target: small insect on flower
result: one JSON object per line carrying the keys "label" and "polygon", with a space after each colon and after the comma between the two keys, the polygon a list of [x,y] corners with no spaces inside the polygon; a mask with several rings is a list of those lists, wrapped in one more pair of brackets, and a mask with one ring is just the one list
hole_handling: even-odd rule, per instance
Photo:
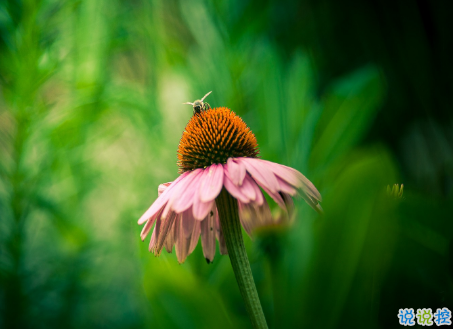
{"label": "small insect on flower", "polygon": [[211,108],[209,104],[207,102],[203,102],[204,100],[212,91],[210,91],[200,100],[196,100],[192,103],[193,102],[187,102],[182,104],[188,104],[193,106],[193,114],[200,113],[203,111],[206,111]]}

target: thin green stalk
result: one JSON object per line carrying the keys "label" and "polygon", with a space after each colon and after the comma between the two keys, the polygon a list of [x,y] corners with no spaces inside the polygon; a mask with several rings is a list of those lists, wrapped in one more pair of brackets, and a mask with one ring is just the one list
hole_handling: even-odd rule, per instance
{"label": "thin green stalk", "polygon": [[241,226],[239,217],[237,200],[232,197],[224,188],[216,200],[220,222],[234,273],[250,319],[254,328],[268,328],[255,285],[243,240]]}

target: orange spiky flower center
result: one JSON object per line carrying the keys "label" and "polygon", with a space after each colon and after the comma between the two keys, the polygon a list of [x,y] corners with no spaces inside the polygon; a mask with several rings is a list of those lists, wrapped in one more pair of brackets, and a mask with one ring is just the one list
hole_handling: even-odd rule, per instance
{"label": "orange spiky flower center", "polygon": [[220,107],[194,114],[188,123],[181,138],[178,149],[178,164],[181,173],[198,168],[204,168],[213,164],[226,163],[229,157],[258,157],[259,150],[256,138],[251,130],[241,118],[228,108]]}

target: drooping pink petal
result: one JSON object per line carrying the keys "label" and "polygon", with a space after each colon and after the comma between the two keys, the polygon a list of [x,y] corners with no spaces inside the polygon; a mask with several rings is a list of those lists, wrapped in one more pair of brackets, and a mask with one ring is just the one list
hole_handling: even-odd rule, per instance
{"label": "drooping pink petal", "polygon": [[[254,185],[259,185],[282,209],[285,209],[285,205],[284,201],[278,191],[280,189],[278,181],[276,176],[275,178],[271,172],[270,174],[275,180],[275,185],[278,186],[276,192],[271,191],[268,187],[268,184],[262,184],[263,180],[264,179],[257,180],[256,178],[255,180],[251,179],[252,182],[253,180]],[[259,200],[255,203],[259,205],[260,205],[264,202],[264,197],[261,192],[262,191],[258,191],[261,193],[255,193]],[[245,204],[247,204],[250,200],[245,201],[239,200]],[[239,158],[242,160],[246,159],[249,160],[252,158]],[[255,186],[257,187],[255,188],[259,190],[259,186]],[[231,192],[227,189],[233,196],[235,196]],[[246,179],[248,179],[248,175],[246,175]],[[249,170],[247,166],[246,164],[247,171]],[[257,177],[255,176],[254,178],[252,174],[253,179]],[[255,160],[257,159],[253,159],[251,160]],[[227,179],[225,179],[226,183]],[[241,192],[243,192],[242,190],[241,188]],[[227,187],[226,185],[224,186]]]}
{"label": "drooping pink petal", "polygon": [[255,181],[249,176],[251,175],[246,174],[245,178],[241,187],[240,188],[241,192],[245,195],[246,195],[249,200],[254,201],[255,201],[256,197],[256,190],[254,187],[254,185],[256,185]]}
{"label": "drooping pink petal", "polygon": [[279,187],[278,182],[275,176],[271,170],[266,166],[266,164],[261,162],[260,159],[252,158],[236,158],[235,160],[240,162],[244,164],[247,171],[258,184],[262,187],[266,187],[270,191],[274,193],[278,191]]}
{"label": "drooping pink petal", "polygon": [[[191,210],[188,210],[181,214],[181,219],[177,228],[177,236],[176,247],[175,247],[178,260],[179,263],[183,263],[188,255],[193,251],[197,244],[200,234],[200,221],[196,220],[193,218]],[[191,226],[191,232],[188,231]]]}
{"label": "drooping pink petal", "polygon": [[176,223],[175,221],[176,229],[176,240],[175,249],[177,258],[179,263],[183,263],[188,255],[189,251],[190,238],[186,237],[184,233],[183,225],[184,219],[184,214],[182,214],[182,216],[177,218]]}
{"label": "drooping pink petal", "polygon": [[189,209],[189,211],[185,211],[183,214],[181,226],[185,237],[190,239],[190,235],[191,236],[194,229],[194,224],[195,226],[196,221],[193,217],[192,213]]}
{"label": "drooping pink petal", "polygon": [[237,185],[236,186],[226,174],[224,177],[224,186],[229,193],[235,198],[240,201],[244,203],[248,203],[250,200],[242,191]]}
{"label": "drooping pink petal", "polygon": [[200,199],[202,202],[206,202],[214,200],[219,194],[222,188],[223,184],[223,180],[224,172],[222,164],[213,164],[205,169],[206,174],[203,178],[200,184]]}
{"label": "drooping pink petal", "polygon": [[164,243],[165,248],[168,253],[171,253],[176,240],[176,228],[175,223],[177,219],[181,217],[180,213],[179,215],[177,214],[175,219],[168,233]]}
{"label": "drooping pink petal", "polygon": [[153,217],[148,220],[143,228],[140,236],[141,236],[142,241],[145,239],[152,227],[157,217],[161,215],[163,209],[160,210],[160,211],[156,213]]}
{"label": "drooping pink petal", "polygon": [[320,214],[324,213],[323,212],[323,210],[321,206],[318,202],[318,201],[313,199],[311,196],[304,193],[300,193],[300,196],[316,211]]}
{"label": "drooping pink petal", "polygon": [[267,163],[266,164],[274,173],[276,175],[297,188],[300,188],[304,190],[304,192],[311,196],[313,198],[319,201],[323,201],[321,195],[314,185],[313,185],[311,181],[307,179],[304,175],[295,169],[290,167],[279,164],[272,162],[260,159],[260,161]]}
{"label": "drooping pink petal", "polygon": [[234,159],[233,158],[229,158],[226,165],[224,165],[224,167],[225,173],[236,186],[241,186],[243,182],[246,172],[245,166],[242,163],[234,161]]}
{"label": "drooping pink petal", "polygon": [[293,217],[294,211],[294,203],[292,198],[290,195],[286,193],[282,193],[282,197],[285,203],[288,213],[288,214],[290,221]]}
{"label": "drooping pink petal", "polygon": [[273,218],[268,204],[266,200],[264,200],[263,205],[259,206],[251,205],[252,206],[256,209],[258,216],[257,216],[263,224],[264,223],[269,223],[273,221]]}
{"label": "drooping pink petal", "polygon": [[243,181],[245,177],[246,172],[246,168],[244,164],[239,162],[235,161],[239,166],[238,168],[239,172],[239,180],[238,182],[240,187],[243,183]]}
{"label": "drooping pink petal", "polygon": [[167,202],[171,194],[172,189],[185,177],[190,173],[186,172],[178,177],[174,182],[170,184],[156,200],[150,207],[140,218],[138,221],[138,224],[141,225],[158,212]]}
{"label": "drooping pink petal", "polygon": [[163,220],[161,225],[159,234],[157,237],[157,239],[154,250],[155,255],[160,255],[164,243],[177,216],[176,212],[171,211],[167,217]]}
{"label": "drooping pink petal", "polygon": [[193,215],[195,219],[199,220],[203,220],[208,214],[211,208],[214,201],[206,202],[202,202],[200,201],[197,203],[194,202],[193,209]]}
{"label": "drooping pink petal", "polygon": [[171,182],[167,182],[169,183],[164,183],[159,185],[158,190],[158,196],[161,196],[163,192],[164,192],[166,188],[170,186],[173,183]]}
{"label": "drooping pink petal", "polygon": [[202,175],[202,169],[195,169],[196,173],[190,183],[186,186],[184,191],[179,198],[175,200],[172,206],[173,210],[178,213],[181,213],[190,208],[193,204],[196,193],[199,189],[200,184]]}
{"label": "drooping pink petal", "polygon": [[323,214],[324,212],[322,206],[319,204],[318,205],[317,203],[316,208],[315,210],[320,214]]}
{"label": "drooping pink petal", "polygon": [[260,159],[260,161],[266,165],[275,175],[297,188],[301,188],[302,187],[302,183],[300,175],[297,175],[298,171],[294,169],[280,164],[265,160]]}
{"label": "drooping pink petal", "polygon": [[252,232],[254,225],[253,223],[254,219],[252,216],[252,214],[249,210],[249,206],[239,201],[238,202],[238,206],[240,221],[242,225],[242,226],[246,232],[250,237],[252,236]]}
{"label": "drooping pink petal", "polygon": [[322,201],[322,197],[321,195],[312,182],[306,178],[303,174],[292,168],[288,168],[297,174],[303,185],[302,190],[316,200],[320,202]]}
{"label": "drooping pink petal", "polygon": [[201,238],[204,256],[208,262],[212,262],[214,258],[215,254],[216,244],[216,226],[214,212],[216,207],[212,207],[209,214],[201,222]]}
{"label": "drooping pink petal", "polygon": [[159,215],[156,220],[156,224],[153,231],[150,241],[149,247],[149,251],[154,253],[156,244],[160,234],[161,222],[161,216]]}
{"label": "drooping pink petal", "polygon": [[190,252],[191,254],[196,247],[198,243],[200,237],[201,231],[201,223],[199,220],[195,220],[195,222],[191,238],[189,250],[189,254]]}
{"label": "drooping pink petal", "polygon": [[156,200],[144,214],[139,218],[138,223],[140,225],[141,225],[147,221],[155,216],[166,204],[168,200],[168,194],[167,196],[163,196],[157,199]]}
{"label": "drooping pink petal", "polygon": [[269,206],[265,200],[264,200],[263,204],[259,206],[253,203],[247,204],[239,204],[239,214],[241,222],[248,235],[252,237],[252,232],[258,227],[264,225],[270,225],[273,221]]}
{"label": "drooping pink petal", "polygon": [[264,200],[264,196],[257,183],[253,180],[252,181],[252,185],[255,190],[255,193],[256,197],[254,203],[259,206],[260,206],[263,204]]}
{"label": "drooping pink petal", "polygon": [[162,211],[161,218],[163,219],[167,218],[169,214],[171,211],[171,205],[169,201],[165,206]]}
{"label": "drooping pink petal", "polygon": [[278,181],[280,187],[280,191],[290,195],[293,196],[294,196],[298,193],[297,192],[296,188],[291,185],[279,177],[277,177],[277,181]]}
{"label": "drooping pink petal", "polygon": [[[195,191],[193,198],[192,213],[194,218],[198,220],[203,220],[207,215],[211,208],[214,201],[205,202],[201,201],[200,196],[200,188],[196,188]],[[201,182],[204,178],[207,173],[208,172],[204,171],[200,174],[200,180],[198,184],[201,184]]]}
{"label": "drooping pink petal", "polygon": [[285,210],[286,208],[284,201],[279,192],[272,192],[265,187],[263,186],[260,187],[278,204],[281,208]]}
{"label": "drooping pink petal", "polygon": [[173,209],[173,205],[176,201],[181,199],[182,196],[186,191],[188,187],[191,183],[197,176],[197,175],[201,173],[202,169],[196,169],[192,171],[185,177],[185,178],[178,183],[178,184],[173,190],[170,197],[169,196],[168,206],[169,207],[164,210],[163,216],[167,217],[167,209]]}
{"label": "drooping pink petal", "polygon": [[175,225],[176,225],[176,243],[175,247],[177,258],[179,263],[183,263],[187,257],[195,248],[198,242],[200,234],[200,221],[194,219],[191,210],[189,210],[182,213],[180,218]]}
{"label": "drooping pink petal", "polygon": [[214,202],[214,201],[205,202],[201,201],[200,196],[200,189],[197,189],[194,196],[193,201],[192,212],[195,219],[199,220],[203,220],[208,214],[211,209]]}

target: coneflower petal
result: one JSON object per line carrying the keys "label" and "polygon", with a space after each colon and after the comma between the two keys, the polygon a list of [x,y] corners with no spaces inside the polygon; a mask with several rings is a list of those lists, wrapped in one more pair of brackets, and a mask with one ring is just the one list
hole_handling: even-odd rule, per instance
{"label": "coneflower petal", "polygon": [[250,201],[247,196],[243,193],[239,186],[235,185],[230,179],[229,177],[225,175],[224,178],[224,186],[229,193],[235,198],[238,200],[239,200],[244,203],[246,203]]}
{"label": "coneflower petal", "polygon": [[[199,238],[201,230],[200,229],[200,221],[194,219],[191,211],[185,211],[182,215],[179,221],[176,226],[177,228],[176,234],[177,238],[175,247],[177,258],[179,263],[183,263],[188,255],[192,253],[198,243]],[[191,231],[188,230],[191,229]]]}
{"label": "coneflower petal", "polygon": [[252,232],[253,230],[256,226],[254,223],[255,220],[248,204],[243,203],[239,201],[238,202],[239,217],[242,225],[247,234],[251,237],[252,236]]}
{"label": "coneflower petal", "polygon": [[[190,171],[188,175],[175,186],[169,199],[169,204],[172,209],[173,209],[173,204],[177,201],[181,199],[184,194],[186,194],[188,188],[194,180],[194,178],[195,180],[200,173],[201,176],[204,172],[204,171],[200,169],[195,169],[197,170]],[[166,215],[165,211],[164,213],[164,217]]]}
{"label": "coneflower petal", "polygon": [[306,193],[316,200],[322,201],[321,195],[311,181],[306,178],[303,174],[296,170],[296,169],[279,164],[271,162],[266,160],[257,159],[264,162],[271,168],[275,175],[281,178],[297,188],[301,188]]}
{"label": "coneflower petal", "polygon": [[264,200],[264,196],[258,185],[254,180],[252,185],[255,190],[255,194],[256,196],[255,201],[254,203],[259,206],[263,205]]}
{"label": "coneflower petal", "polygon": [[138,221],[138,224],[142,224],[145,222],[159,211],[167,202],[171,194],[172,189],[184,178],[190,173],[186,172],[178,177],[174,182],[170,184],[156,200],[150,207],[140,218]]}
{"label": "coneflower petal", "polygon": [[173,210],[178,213],[181,213],[185,211],[190,208],[193,204],[196,192],[199,188],[201,180],[202,174],[202,169],[196,169],[197,173],[195,173],[193,180],[191,180],[190,184],[186,185],[185,190],[179,198],[180,199],[175,200],[172,206]]}
{"label": "coneflower petal", "polygon": [[142,241],[145,239],[152,227],[157,218],[157,217],[161,215],[163,209],[161,209],[159,213],[158,211],[153,217],[148,220],[143,228],[140,236],[141,236]]}
{"label": "coneflower petal", "polygon": [[285,193],[281,193],[283,199],[285,203],[289,218],[291,220],[293,216],[294,212],[294,202],[292,198],[289,194]]}
{"label": "coneflower petal", "polygon": [[264,200],[263,205],[259,206],[251,205],[256,209],[258,218],[261,223],[269,223],[273,222],[273,218],[268,204],[266,200]]}
{"label": "coneflower petal", "polygon": [[182,217],[178,217],[175,223],[176,229],[176,236],[177,236],[176,240],[175,249],[177,258],[179,263],[183,263],[189,253],[190,239],[190,237],[186,237],[184,233],[184,229],[182,226],[185,221],[184,214]]}
{"label": "coneflower petal", "polygon": [[265,160],[259,159],[259,160],[267,166],[275,175],[289,183],[297,188],[301,188],[303,185],[302,181],[301,176],[297,174],[298,172],[292,168],[279,164]]}
{"label": "coneflower petal", "polygon": [[177,236],[176,247],[175,247],[178,260],[179,263],[183,263],[188,255],[193,251],[197,244],[199,239],[200,233],[200,221],[194,219],[191,210],[181,213],[181,219],[177,228]]}
{"label": "coneflower petal", "polygon": [[202,202],[206,202],[214,200],[219,194],[222,188],[223,184],[223,180],[224,172],[222,164],[214,164],[209,167],[205,169],[206,174],[200,184],[200,199]]}
{"label": "coneflower petal", "polygon": [[190,210],[182,213],[182,221],[181,225],[182,229],[182,232],[186,238],[190,238],[193,232],[196,221],[193,217],[192,213]]}
{"label": "coneflower petal", "polygon": [[263,205],[259,206],[256,204],[251,203],[249,204],[241,204],[239,208],[240,210],[239,215],[244,228],[249,235],[251,236],[254,229],[260,226],[272,224],[273,220],[271,212],[269,207],[266,201],[264,199]]}
{"label": "coneflower petal", "polygon": [[159,215],[156,220],[156,224],[153,231],[150,241],[149,247],[149,251],[154,253],[155,248],[158,238],[160,234],[161,220],[161,216]]}
{"label": "coneflower petal", "polygon": [[319,204],[317,200],[313,199],[311,196],[304,193],[300,193],[299,195],[316,211],[321,214],[323,213],[323,209],[322,208]]}
{"label": "coneflower petal", "polygon": [[165,250],[169,253],[171,253],[177,237],[176,236],[176,226],[175,224],[177,219],[181,217],[181,215],[176,215],[176,217],[172,224],[170,229],[165,240],[164,244]]}
{"label": "coneflower petal", "polygon": [[303,184],[302,188],[306,193],[310,195],[316,200],[321,202],[322,201],[322,197],[321,195],[312,182],[306,178],[303,174],[296,170],[292,168],[288,167],[291,171],[295,172],[295,173],[299,178]]}
{"label": "coneflower petal", "polygon": [[280,191],[290,195],[294,197],[297,193],[297,189],[284,180],[277,176],[277,180],[279,184],[280,188]]}
{"label": "coneflower petal", "polygon": [[[317,206],[318,202],[322,202],[322,198],[319,192],[316,188],[311,181],[310,181],[301,173],[295,169],[290,167],[275,163],[266,160],[258,159],[249,159],[253,161],[258,161],[264,163],[269,168],[270,168],[277,178],[280,184],[281,180],[282,180],[299,189],[304,193],[300,194],[308,204],[318,212],[322,212],[322,208]],[[285,192],[294,196],[292,192],[291,193]],[[306,194],[304,196],[301,194]]]}
{"label": "coneflower petal", "polygon": [[201,222],[198,220],[193,219],[195,222],[191,238],[189,250],[189,254],[190,252],[191,254],[196,247],[198,243],[200,237],[201,231]]}
{"label": "coneflower petal", "polygon": [[171,206],[170,202],[168,202],[163,209],[161,217],[162,220],[164,220],[168,217],[170,212],[171,212]]}
{"label": "coneflower petal", "polygon": [[166,189],[172,184],[172,182],[169,182],[161,184],[158,186],[158,196],[161,196]]}
{"label": "coneflower petal", "polygon": [[212,262],[214,258],[215,254],[216,242],[216,225],[214,213],[215,206],[210,212],[205,219],[201,221],[201,237],[204,257],[205,257],[207,261]]}
{"label": "coneflower petal", "polygon": [[157,240],[155,246],[154,251],[156,255],[160,255],[161,252],[165,241],[172,227],[177,216],[176,212],[171,211],[167,217],[162,221],[159,234],[157,237]]}
{"label": "coneflower petal", "polygon": [[[250,158],[239,158],[235,160],[237,160],[244,164],[247,171],[258,184],[262,187],[266,187],[270,192],[276,193],[279,187],[278,182],[275,176],[271,170],[264,164],[260,162],[260,159]],[[259,161],[253,161],[257,159]]]}
{"label": "coneflower petal", "polygon": [[229,158],[226,165],[224,165],[225,174],[227,175],[236,186],[241,186],[245,177],[246,173],[246,171],[245,167],[242,163],[238,162],[235,162],[233,158]]}
{"label": "coneflower petal", "polygon": [[267,187],[260,185],[263,190],[283,209],[285,209],[285,205],[284,201],[279,192],[273,192],[268,189],[267,188]]}
{"label": "coneflower petal", "polygon": [[254,187],[254,185],[256,185],[255,181],[249,176],[251,175],[246,174],[245,178],[241,187],[240,188],[241,192],[245,195],[246,195],[249,200],[254,201],[256,200],[256,190]]}
{"label": "coneflower petal", "polygon": [[195,195],[193,204],[192,209],[194,218],[198,220],[202,220],[207,216],[211,209],[214,202],[215,201],[204,202],[200,200],[198,191],[196,195]]}

